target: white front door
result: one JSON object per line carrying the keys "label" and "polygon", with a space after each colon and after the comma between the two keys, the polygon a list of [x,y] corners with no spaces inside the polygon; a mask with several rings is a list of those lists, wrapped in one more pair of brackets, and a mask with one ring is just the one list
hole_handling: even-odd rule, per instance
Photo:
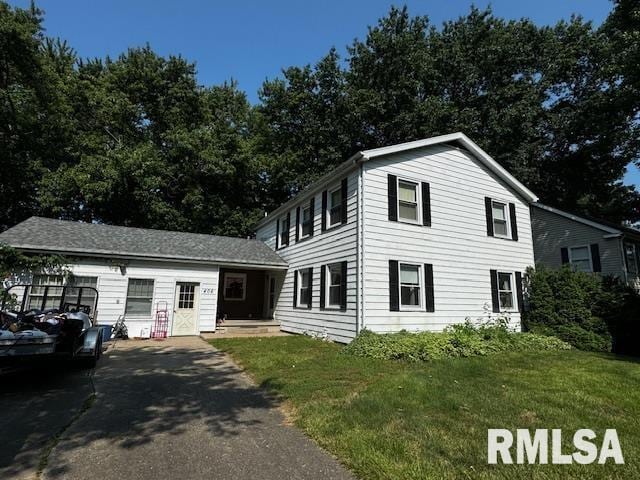
{"label": "white front door", "polygon": [[188,335],[197,335],[198,317],[199,291],[199,284],[195,283],[186,283],[178,282],[176,285],[172,333],[173,336]]}

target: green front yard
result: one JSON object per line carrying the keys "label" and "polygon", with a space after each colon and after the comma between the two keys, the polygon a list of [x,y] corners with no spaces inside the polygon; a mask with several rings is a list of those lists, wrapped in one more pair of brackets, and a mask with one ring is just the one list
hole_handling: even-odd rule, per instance
{"label": "green front yard", "polygon": [[[340,353],[341,346],[298,336],[255,339],[218,339],[210,343],[229,354],[260,384],[282,398],[296,425],[337,457],[362,479],[519,478],[549,479],[554,478],[640,478],[640,362],[630,358],[574,351],[507,354],[412,364],[355,357]],[[595,444],[599,446],[606,428],[616,428],[626,465],[615,465],[611,459],[604,465],[487,465],[487,428],[526,429],[563,428],[563,453],[573,453],[572,436],[577,429],[588,428],[599,434]]]}

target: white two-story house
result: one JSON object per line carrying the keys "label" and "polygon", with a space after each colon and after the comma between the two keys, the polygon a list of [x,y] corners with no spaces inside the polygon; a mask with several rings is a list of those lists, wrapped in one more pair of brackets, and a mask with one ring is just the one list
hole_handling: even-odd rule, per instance
{"label": "white two-story house", "polygon": [[267,243],[288,265],[286,272],[273,272],[273,288],[278,292],[273,314],[284,331],[319,335],[347,343],[364,328],[377,332],[440,330],[451,324],[483,318],[502,312],[509,316],[513,327],[519,328],[522,306],[522,274],[534,261],[529,205],[538,198],[461,132],[417,141],[359,152],[263,219],[257,226],[257,239]]}

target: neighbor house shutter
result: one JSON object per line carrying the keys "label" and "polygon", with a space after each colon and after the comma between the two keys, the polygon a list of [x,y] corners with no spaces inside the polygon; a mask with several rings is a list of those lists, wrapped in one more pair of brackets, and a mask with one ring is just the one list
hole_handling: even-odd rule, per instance
{"label": "neighbor house shutter", "polygon": [[326,230],[327,226],[327,205],[328,207],[327,198],[327,192],[326,190],[322,192],[322,202],[321,231],[323,232]]}
{"label": "neighbor house shutter", "polygon": [[320,296],[320,309],[323,310],[325,309],[326,293],[326,269],[327,269],[326,265],[322,265],[321,267]]}
{"label": "neighbor house shutter", "polygon": [[422,207],[423,225],[431,227],[431,212],[430,191],[430,187],[429,183],[423,182],[421,183],[422,203]]}
{"label": "neighbor house shutter", "polygon": [[424,264],[425,280],[425,306],[427,312],[435,312],[434,293],[433,267],[432,264]]}
{"label": "neighbor house shutter", "polygon": [[276,250],[279,248],[280,244],[280,221],[278,218],[276,226],[276,243],[275,241],[276,246]]}
{"label": "neighbor house shutter", "polygon": [[347,221],[347,206],[348,184],[348,178],[343,178],[341,185],[341,196],[342,200],[341,209],[341,223],[346,225]]}
{"label": "neighbor house shutter", "polygon": [[314,232],[315,209],[315,197],[312,197],[310,201],[310,231],[309,236],[313,236]]}
{"label": "neighbor house shutter", "polygon": [[500,309],[499,302],[498,285],[497,270],[490,270],[491,282],[492,309],[494,313],[499,313]]}
{"label": "neighbor house shutter", "polygon": [[391,221],[397,221],[398,219],[397,202],[398,204],[397,191],[397,177],[393,175],[389,174],[388,177],[388,219]]}
{"label": "neighbor house shutter", "polygon": [[298,284],[298,271],[294,271],[294,277],[293,290],[294,288],[293,295],[293,306],[297,308],[297,304]]}
{"label": "neighbor house shutter", "polygon": [[569,257],[568,248],[564,247],[562,247],[561,250],[561,263],[564,264],[568,264],[569,262]]}
{"label": "neighbor house shutter", "polygon": [[490,197],[485,197],[485,209],[486,213],[487,233],[488,236],[494,236],[493,220],[492,207],[492,201]]}
{"label": "neighbor house shutter", "polygon": [[313,268],[311,267],[309,268],[308,269],[308,282],[307,286],[309,291],[309,302],[307,306],[308,310],[312,308],[313,298]]}
{"label": "neighbor house shutter", "polygon": [[298,242],[300,238],[299,232],[300,230],[300,207],[298,206],[296,210],[296,232],[295,236],[296,242]]}
{"label": "neighbor house shutter", "polygon": [[590,245],[590,249],[593,269],[594,272],[601,272],[601,263],[599,249],[599,244],[595,243]]}
{"label": "neighbor house shutter", "polygon": [[522,272],[515,272],[516,291],[517,295],[518,309],[519,312],[524,312],[523,284],[522,286]]}
{"label": "neighbor house shutter", "polygon": [[389,260],[389,289],[390,307],[390,311],[399,311],[399,280],[398,261],[393,260]]}
{"label": "neighbor house shutter", "polygon": [[509,203],[509,210],[510,222],[511,228],[512,240],[517,241],[518,241],[518,233],[517,226],[516,211],[515,204],[513,203]]}
{"label": "neighbor house shutter", "polygon": [[347,305],[347,261],[343,261],[341,264],[341,310],[345,312]]}

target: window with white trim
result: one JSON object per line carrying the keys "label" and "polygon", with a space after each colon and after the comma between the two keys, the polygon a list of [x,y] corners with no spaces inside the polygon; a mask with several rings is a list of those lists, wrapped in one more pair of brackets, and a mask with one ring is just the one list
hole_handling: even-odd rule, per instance
{"label": "window with white trim", "polygon": [[308,269],[298,270],[298,306],[308,307],[311,301],[311,296],[310,279],[311,271]]}
{"label": "window with white trim", "polygon": [[289,242],[289,233],[290,229],[289,220],[289,215],[284,215],[280,220],[279,247],[284,247],[288,246]]}
{"label": "window with white trim", "polygon": [[342,190],[340,186],[334,190],[330,191],[328,197],[328,226],[329,228],[342,223],[342,203],[344,199],[342,197]]}
{"label": "window with white trim", "polygon": [[311,234],[311,229],[313,220],[313,216],[310,205],[301,208],[300,217],[301,215],[300,223],[301,223],[300,227],[301,229],[300,234],[300,238],[308,238]]}
{"label": "window with white trim", "polygon": [[27,305],[27,309],[39,309],[43,308],[42,302],[44,298],[46,286],[48,286],[46,304],[44,305],[44,309],[55,308],[59,308],[62,297],[62,287],[64,283],[64,277],[60,275],[34,275],[32,279],[32,286],[29,292]]}
{"label": "window with white trim", "polygon": [[244,301],[246,297],[246,289],[247,275],[244,273],[239,273],[227,272],[224,276],[224,300],[237,301]]}
{"label": "window with white trim", "polygon": [[637,245],[629,243],[624,243],[624,249],[625,257],[627,268],[628,273],[633,275],[637,275],[639,270],[637,262],[637,257],[636,253]]}
{"label": "window with white trim", "polygon": [[342,285],[344,280],[342,277],[342,266],[341,262],[336,264],[327,265],[326,272],[327,272],[326,285],[328,286],[326,294],[327,294],[326,305],[329,307],[341,307],[342,301]]}
{"label": "window with white trim", "polygon": [[415,182],[399,179],[398,180],[398,219],[401,221],[405,221],[415,223],[419,223],[419,184]]}
{"label": "window with white trim", "polygon": [[492,201],[492,208],[493,226],[494,236],[501,237],[509,237],[509,232],[508,211],[506,203],[496,201]]}
{"label": "window with white trim", "polygon": [[419,309],[422,303],[421,286],[421,265],[400,263],[399,268],[400,307],[403,309]]}
{"label": "window with white trim", "polygon": [[[74,276],[70,277],[67,283],[68,286],[65,297],[65,304],[77,305],[79,299],[82,306],[87,306],[93,309],[94,308],[97,292],[92,289],[97,289],[98,279],[97,277],[83,276]],[[92,287],[90,288],[82,288],[82,290],[73,287]]]}
{"label": "window with white trim", "polygon": [[588,246],[578,246],[569,248],[569,261],[575,271],[592,272],[593,270],[591,260],[590,250]]}
{"label": "window with white trim", "polygon": [[152,310],[154,283],[154,279],[129,279],[128,286],[125,309],[125,315],[142,316],[151,315]]}
{"label": "window with white trim", "polygon": [[511,273],[503,272],[498,272],[498,293],[500,310],[513,310],[515,304],[514,299],[513,282]]}

